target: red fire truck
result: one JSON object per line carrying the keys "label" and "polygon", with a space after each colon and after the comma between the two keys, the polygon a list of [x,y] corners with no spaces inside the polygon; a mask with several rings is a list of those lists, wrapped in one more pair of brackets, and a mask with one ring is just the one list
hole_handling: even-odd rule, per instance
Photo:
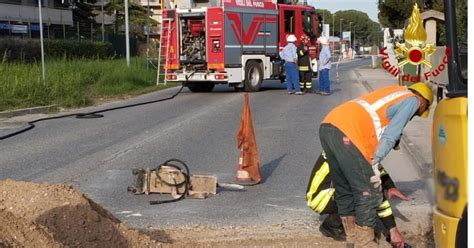
{"label": "red fire truck", "polygon": [[279,58],[279,52],[286,44],[286,36],[293,33],[298,39],[297,46],[304,34],[310,38],[309,46],[310,56],[315,60],[318,53],[317,41],[321,28],[319,18],[313,7],[306,5],[280,3],[275,0],[210,0],[218,2],[209,2],[201,0],[188,0],[189,4],[176,5],[163,11],[161,51],[167,56],[164,65],[165,77],[167,81],[182,82],[193,92],[210,92],[216,84],[226,84],[239,90],[252,91],[258,91],[264,79],[282,79],[282,64]]}

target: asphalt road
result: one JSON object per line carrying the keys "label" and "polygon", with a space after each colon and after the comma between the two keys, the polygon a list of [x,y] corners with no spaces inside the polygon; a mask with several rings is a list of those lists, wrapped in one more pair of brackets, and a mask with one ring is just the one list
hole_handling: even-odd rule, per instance
{"label": "asphalt road", "polygon": [[[39,182],[71,183],[132,227],[145,228],[199,224],[204,225],[254,225],[286,223],[302,224],[316,221],[319,217],[306,207],[305,194],[309,173],[321,149],[318,136],[319,123],[328,111],[339,103],[365,93],[367,89],[356,81],[350,69],[370,63],[368,59],[339,65],[340,83],[335,82],[335,66],[332,71],[334,93],[330,97],[311,94],[301,96],[287,95],[285,85],[276,82],[265,82],[263,91],[249,94],[254,127],[260,156],[263,181],[259,186],[246,187],[246,192],[219,191],[217,195],[205,200],[188,199],[174,203],[150,206],[148,200],[164,199],[159,195],[134,195],[127,193],[126,188],[132,182],[131,168],[152,168],[171,158],[181,159],[189,165],[192,174],[216,175],[219,182],[233,182],[235,175],[239,154],[236,144],[236,135],[241,116],[243,95],[226,86],[216,87],[212,93],[191,93],[186,90],[173,100],[132,108],[108,112],[101,119],[83,119],[67,118],[38,123],[33,130],[5,140],[0,141],[0,179],[10,178],[20,180]],[[175,93],[179,88],[174,88],[131,99],[78,110],[82,112],[167,97]],[[19,121],[39,117],[35,115],[16,119],[18,123],[10,123],[0,128],[0,136],[22,125]]]}

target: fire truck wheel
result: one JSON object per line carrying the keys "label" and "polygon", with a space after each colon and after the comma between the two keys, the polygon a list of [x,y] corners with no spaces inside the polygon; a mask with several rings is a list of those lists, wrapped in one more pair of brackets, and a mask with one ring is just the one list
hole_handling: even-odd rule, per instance
{"label": "fire truck wheel", "polygon": [[252,92],[260,91],[259,90],[263,80],[263,72],[259,62],[255,61],[252,60],[247,63],[245,67],[245,86],[244,84],[245,91]]}
{"label": "fire truck wheel", "polygon": [[186,85],[192,93],[193,92],[211,92],[213,89],[215,85],[216,84],[209,82],[188,82]]}

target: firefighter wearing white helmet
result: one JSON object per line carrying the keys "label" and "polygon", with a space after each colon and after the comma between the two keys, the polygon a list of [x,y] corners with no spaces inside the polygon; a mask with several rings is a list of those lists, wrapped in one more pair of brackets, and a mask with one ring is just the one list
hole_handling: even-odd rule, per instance
{"label": "firefighter wearing white helmet", "polygon": [[279,55],[285,64],[284,64],[287,86],[287,90],[288,94],[294,94],[301,95],[305,94],[301,91],[299,84],[299,78],[298,71],[296,63],[297,63],[297,49],[294,43],[297,41],[296,37],[291,33],[287,38],[287,44],[282,50]]}
{"label": "firefighter wearing white helmet", "polygon": [[296,39],[295,35],[291,34],[289,36],[288,34],[287,41],[288,42],[292,42],[293,43],[297,41],[297,37]]}
{"label": "firefighter wearing white helmet", "polygon": [[[321,145],[326,154],[334,186],[337,190],[335,199],[339,215],[341,216],[348,243],[352,243],[357,247],[378,247],[374,239],[374,230],[377,220],[377,209],[382,201],[380,163],[387,155],[401,135],[408,122],[416,115],[424,117],[428,117],[430,105],[433,101],[433,93],[426,83],[419,82],[408,87],[404,86],[389,86],[378,89],[370,93],[344,103],[331,110],[322,122],[319,131]],[[403,247],[405,241],[399,232],[389,233],[394,247]]]}
{"label": "firefighter wearing white helmet", "polygon": [[329,95],[330,93],[330,81],[329,74],[331,67],[331,53],[328,44],[328,39],[325,37],[319,37],[318,40],[322,47],[319,56],[319,66],[320,64],[319,72],[320,70],[319,77],[319,94],[324,95]]}
{"label": "firefighter wearing white helmet", "polygon": [[323,45],[328,45],[328,39],[325,37],[319,37],[318,40],[318,42],[322,44]]}

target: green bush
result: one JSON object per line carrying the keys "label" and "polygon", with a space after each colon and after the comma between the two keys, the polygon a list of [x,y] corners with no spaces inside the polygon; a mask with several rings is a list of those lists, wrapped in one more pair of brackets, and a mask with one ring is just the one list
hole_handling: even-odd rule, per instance
{"label": "green bush", "polygon": [[[114,50],[111,43],[107,42],[75,41],[71,40],[44,40],[45,57],[50,58],[59,58],[76,59],[80,58],[91,59],[99,59],[110,58],[114,56]],[[0,39],[0,54],[5,62],[25,62],[29,63],[41,60],[40,40],[5,39]]]}

